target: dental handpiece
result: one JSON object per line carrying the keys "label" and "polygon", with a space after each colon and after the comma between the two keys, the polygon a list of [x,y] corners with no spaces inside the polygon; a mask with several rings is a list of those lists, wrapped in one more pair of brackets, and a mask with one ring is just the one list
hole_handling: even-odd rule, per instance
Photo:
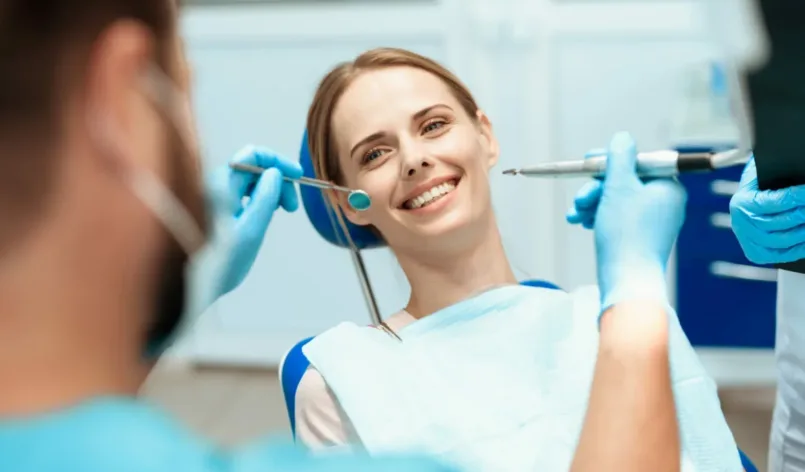
{"label": "dental handpiece", "polygon": [[[638,176],[646,178],[672,177],[683,173],[696,172],[707,172],[726,167],[745,164],[749,158],[749,154],[738,149],[732,149],[724,151],[704,151],[664,150],[638,153],[636,169]],[[605,153],[579,160],[550,162],[528,167],[509,169],[502,172],[507,175],[522,175],[528,177],[602,177],[606,174],[607,157]]]}

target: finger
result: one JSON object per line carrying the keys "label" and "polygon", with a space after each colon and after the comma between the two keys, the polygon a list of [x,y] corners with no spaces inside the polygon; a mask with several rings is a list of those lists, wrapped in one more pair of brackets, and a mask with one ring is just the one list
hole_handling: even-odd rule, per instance
{"label": "finger", "polygon": [[294,184],[295,183],[284,181],[281,187],[280,206],[284,209],[289,212],[293,212],[297,210],[299,206],[298,200],[298,196],[296,188]]}
{"label": "finger", "polygon": [[[754,214],[750,214],[745,211],[739,211],[751,224],[760,230],[766,232],[780,232],[793,230],[805,225],[805,207],[798,207],[791,210],[774,214],[762,215]],[[803,239],[805,239],[805,234],[802,235]]]}
{"label": "finger", "polygon": [[757,217],[765,215],[771,218],[781,214],[786,213],[805,208],[805,185],[801,185],[777,190],[756,191],[748,190],[740,190],[730,199],[730,208],[740,210]]}
{"label": "finger", "polygon": [[[250,195],[262,175],[248,172],[235,170],[228,167],[229,171],[229,185],[230,191],[238,201],[238,213],[243,210],[241,200],[246,196]],[[233,157],[232,162],[237,163],[255,165],[256,158],[253,155],[253,147],[246,147],[241,150]]]}
{"label": "finger", "polygon": [[584,215],[576,210],[575,208],[571,208],[566,214],[565,217],[567,222],[572,225],[581,224],[584,220]]}
{"label": "finger", "polygon": [[768,255],[761,261],[755,260],[751,261],[759,264],[788,263],[805,259],[805,243],[801,242],[784,249],[767,249]]}
{"label": "finger", "polygon": [[753,155],[745,166],[741,176],[739,187],[741,190],[758,191],[757,172],[754,157]]}
{"label": "finger", "polygon": [[625,132],[619,132],[614,135],[611,141],[608,149],[604,187],[625,187],[639,185],[640,181],[636,172],[637,157],[636,144],[630,135]]}
{"label": "finger", "polygon": [[242,210],[242,201],[231,191],[230,182],[230,178],[231,170],[228,165],[224,165],[218,167],[205,176],[205,195],[208,202],[215,202],[216,208],[225,209],[227,213],[234,216]]}
{"label": "finger", "polygon": [[764,245],[765,247],[775,249],[790,249],[797,246],[805,240],[805,223],[785,231],[777,231],[765,234]]}
{"label": "finger", "polygon": [[300,164],[296,161],[282,156],[270,150],[262,148],[254,148],[253,155],[255,159],[255,165],[265,168],[277,168],[282,174],[284,176],[296,179],[302,176],[303,172]]}
{"label": "finger", "polygon": [[597,207],[587,210],[580,210],[577,208],[572,208],[567,212],[565,217],[567,222],[573,225],[582,224],[586,221],[594,219],[597,212]]}
{"label": "finger", "polygon": [[603,189],[602,181],[594,180],[585,184],[577,193],[574,199],[574,204],[577,209],[584,209],[595,208],[599,203]]}
{"label": "finger", "polygon": [[[736,235],[746,255],[752,262],[761,263],[757,261],[771,254],[775,257],[779,254],[802,243],[803,238],[801,233],[805,228],[798,231],[795,229],[791,231],[769,232],[757,227],[750,218],[742,214],[733,218],[733,227],[740,228],[740,231],[736,231]],[[772,263],[777,260],[771,260]]]}
{"label": "finger", "polygon": [[798,218],[799,224],[792,224],[789,228],[778,230],[771,230],[758,224],[755,218],[748,217],[744,215],[739,216],[743,222],[740,226],[740,239],[751,242],[768,249],[787,249],[797,245],[805,240],[805,220]]}
{"label": "finger", "polygon": [[595,226],[595,214],[593,214],[587,218],[584,219],[581,226],[588,230],[593,230]]}
{"label": "finger", "polygon": [[256,238],[262,238],[279,204],[281,195],[282,179],[282,174],[277,168],[271,168],[263,173],[252,195],[249,203],[246,207],[240,219],[248,231],[247,237]]}
{"label": "finger", "polygon": [[[272,168],[277,168],[282,174],[291,178],[298,178],[302,176],[303,172],[299,163],[295,161],[285,158],[267,149],[261,148],[254,146],[247,146],[240,150],[232,159],[233,162],[257,166],[265,169]],[[232,191],[241,197],[249,195],[250,187],[254,186],[260,177],[259,175],[240,171],[232,171],[231,185]]]}
{"label": "finger", "polygon": [[606,156],[607,154],[607,149],[605,148],[595,148],[590,150],[585,153],[584,158],[586,159],[594,157],[599,157]]}

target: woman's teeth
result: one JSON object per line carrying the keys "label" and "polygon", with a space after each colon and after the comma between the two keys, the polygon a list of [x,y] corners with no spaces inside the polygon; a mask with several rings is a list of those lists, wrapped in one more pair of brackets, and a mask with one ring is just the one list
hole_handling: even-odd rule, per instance
{"label": "woman's teeth", "polygon": [[456,187],[456,181],[449,181],[436,186],[418,196],[405,202],[404,207],[408,209],[417,209],[428,205],[454,190]]}

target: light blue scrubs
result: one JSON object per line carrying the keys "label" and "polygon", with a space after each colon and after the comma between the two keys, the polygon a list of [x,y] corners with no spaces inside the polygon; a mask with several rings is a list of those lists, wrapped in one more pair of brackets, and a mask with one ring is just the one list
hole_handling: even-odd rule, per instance
{"label": "light blue scrubs", "polygon": [[198,438],[157,409],[143,402],[125,398],[105,398],[93,400],[66,410],[24,419],[0,421],[0,471],[7,472],[280,472],[445,472],[450,471],[427,460],[408,458],[371,459],[365,456],[338,456],[325,459],[310,457],[292,445],[268,441],[256,443],[236,451],[223,451]]}

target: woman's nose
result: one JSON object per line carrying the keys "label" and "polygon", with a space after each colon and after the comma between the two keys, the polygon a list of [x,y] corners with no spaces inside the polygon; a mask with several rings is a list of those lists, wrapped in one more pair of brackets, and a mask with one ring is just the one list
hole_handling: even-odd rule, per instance
{"label": "woman's nose", "polygon": [[417,158],[408,160],[404,167],[403,172],[406,177],[413,177],[428,168],[432,168],[433,164],[429,158],[425,157],[419,157]]}

